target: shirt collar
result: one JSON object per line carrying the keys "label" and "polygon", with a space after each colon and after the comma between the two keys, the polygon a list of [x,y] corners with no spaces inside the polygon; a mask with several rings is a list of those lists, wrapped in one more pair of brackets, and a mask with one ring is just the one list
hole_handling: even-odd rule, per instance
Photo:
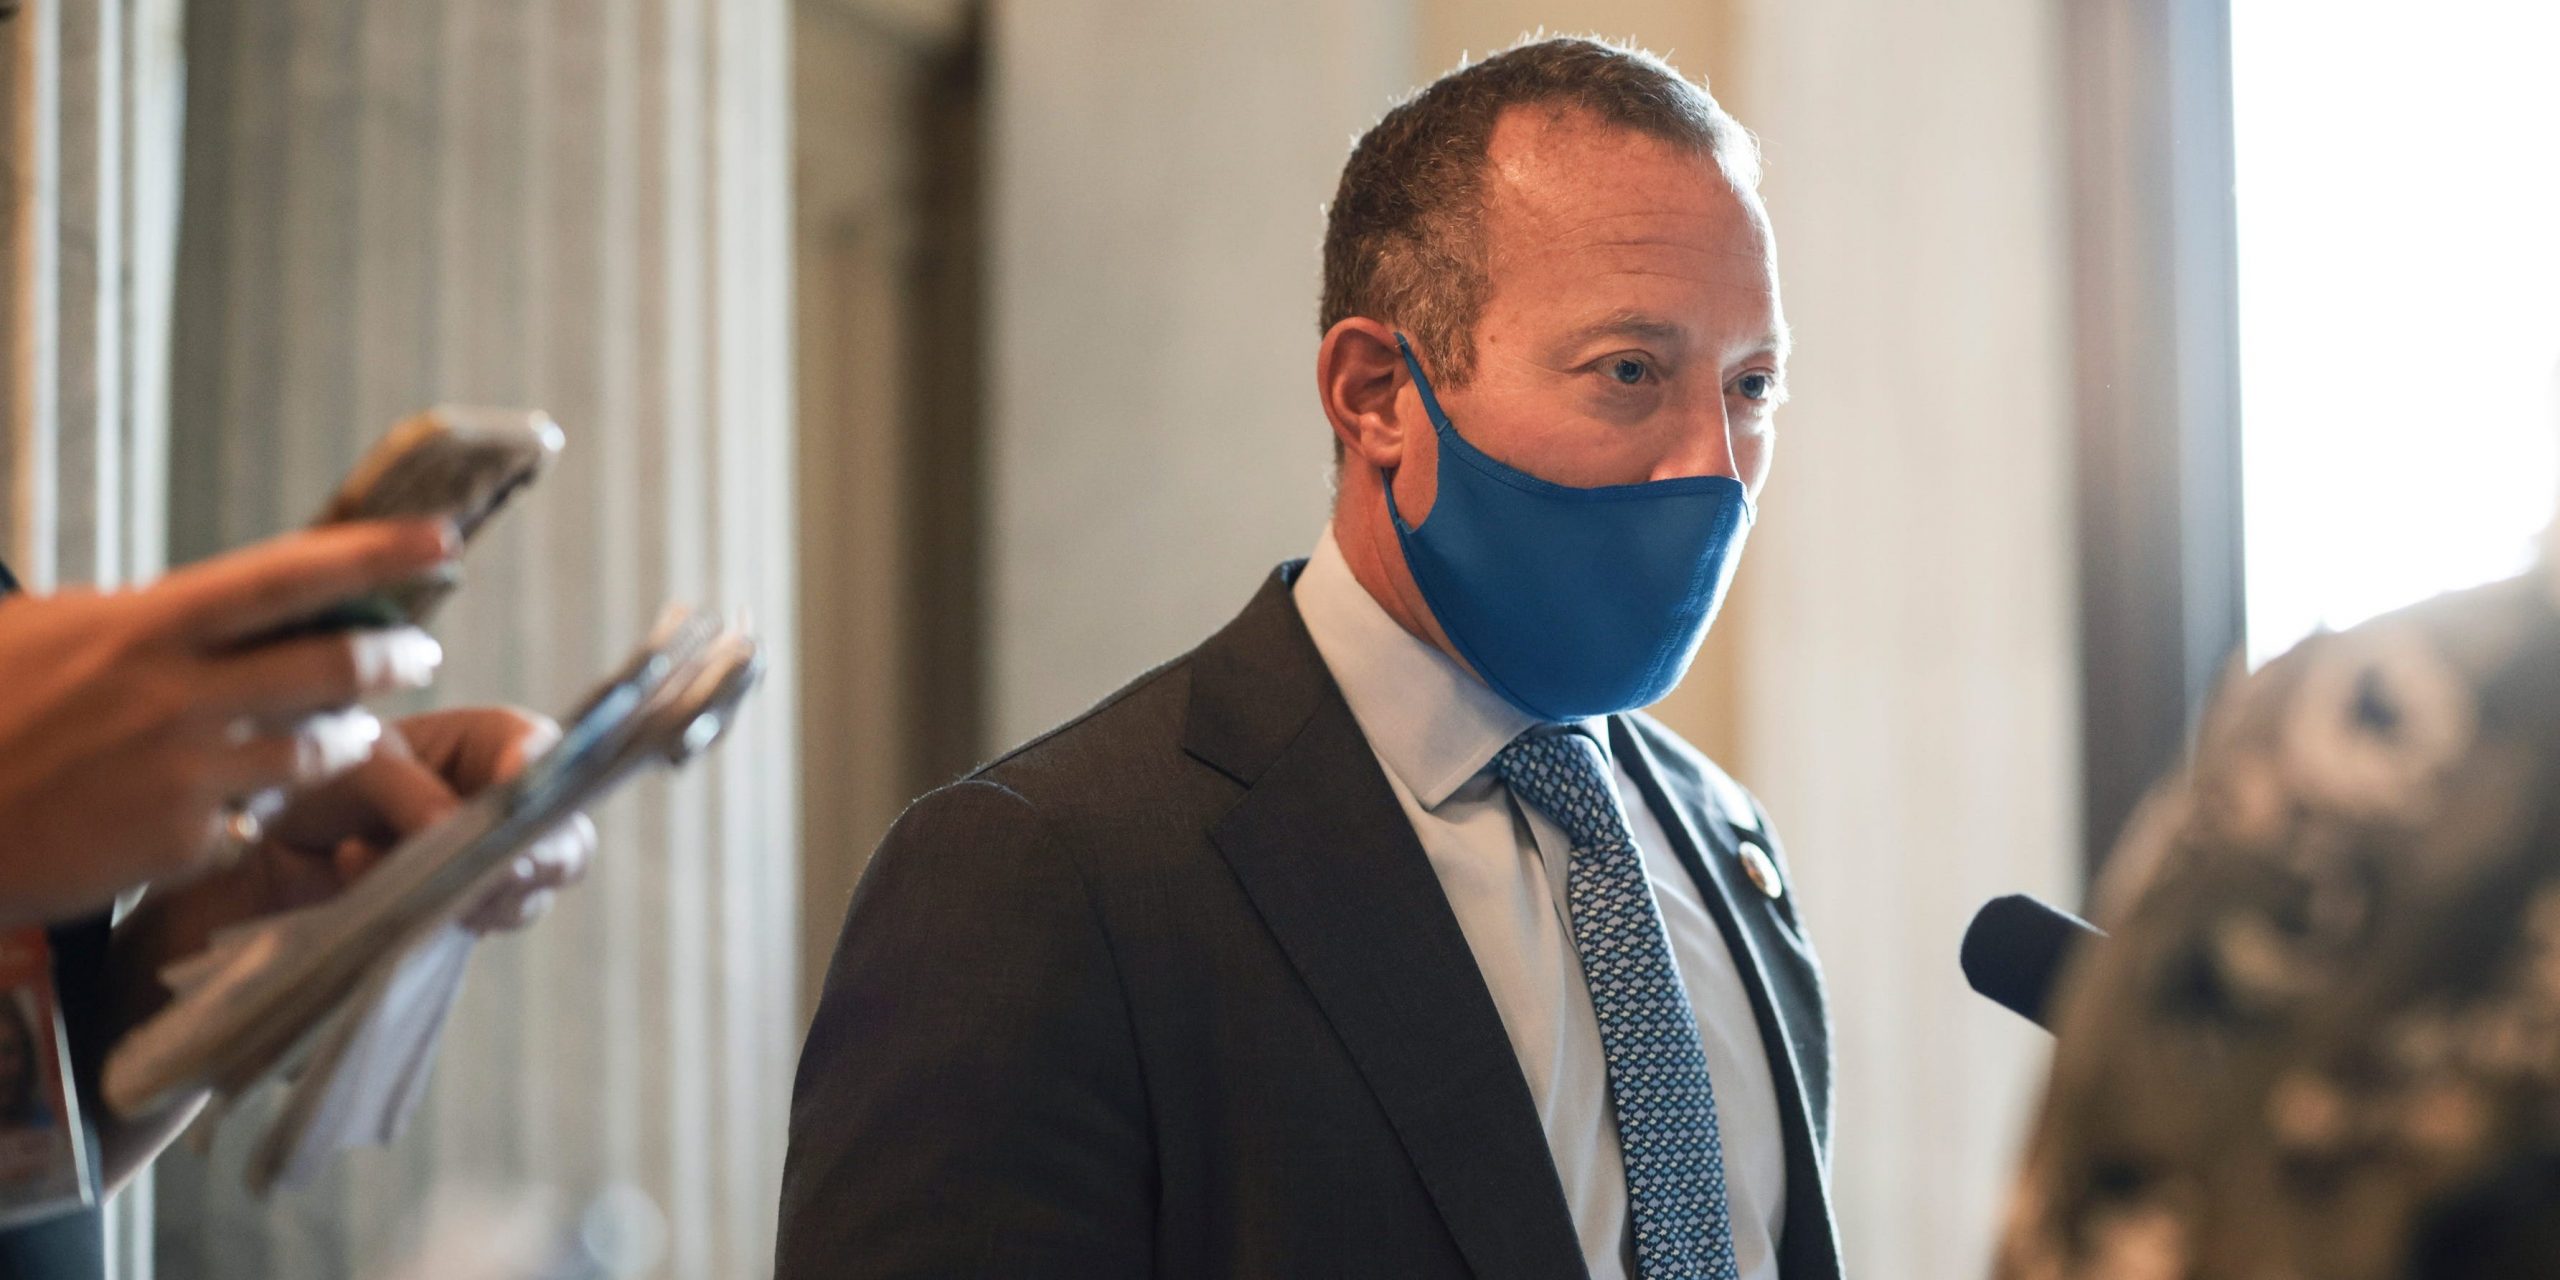
{"label": "shirt collar", "polygon": [[[1505,745],[1540,723],[1507,703],[1458,662],[1396,622],[1354,577],[1328,525],[1292,592],[1306,627],[1363,732],[1384,765],[1424,809],[1434,809],[1485,768]],[[1606,758],[1606,736],[1594,733]],[[1593,734],[1593,722],[1573,727]]]}

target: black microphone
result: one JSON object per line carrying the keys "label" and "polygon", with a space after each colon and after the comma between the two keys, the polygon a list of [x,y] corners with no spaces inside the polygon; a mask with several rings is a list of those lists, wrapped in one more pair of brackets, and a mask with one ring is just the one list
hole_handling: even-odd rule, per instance
{"label": "black microphone", "polygon": [[2025,894],[2012,894],[1989,901],[1977,912],[1963,939],[1960,958],[1968,983],[1978,993],[2051,1032],[2048,1005],[2057,976],[2071,952],[2086,941],[2106,938],[2106,934],[2085,920]]}

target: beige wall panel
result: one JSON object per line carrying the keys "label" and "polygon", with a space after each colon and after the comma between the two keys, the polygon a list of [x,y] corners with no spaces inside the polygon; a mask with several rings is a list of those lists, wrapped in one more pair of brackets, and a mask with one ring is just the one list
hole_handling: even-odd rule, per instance
{"label": "beige wall panel", "polygon": [[1738,43],[1742,4],[1737,0],[1423,0],[1418,9],[1417,76],[1426,79],[1452,68],[1462,54],[1477,60],[1532,33],[1587,35],[1632,42],[1661,55],[1692,77],[1705,77],[1726,105],[1740,84]]}
{"label": "beige wall panel", "polygon": [[1785,832],[1835,1002],[1840,1062],[1838,1188],[1852,1274],[1949,1280],[1980,1275],[2019,1129],[2041,1075],[2044,1036],[1965,989],[1955,959],[1968,916],[1988,896],[2025,889],[2068,903],[2076,894],[2078,733],[2060,41],[2052,6],[2014,0],[1897,6],[1845,0],[1752,0],[1743,22],[1748,89],[1727,101],[1762,136],[1788,309],[1798,342],[1776,464],[1752,547],[1740,622],[1742,734],[1751,777]]}
{"label": "beige wall panel", "polygon": [[992,747],[1041,730],[1200,639],[1239,609],[1274,563],[1312,548],[1328,511],[1329,432],[1312,389],[1322,212],[1350,140],[1408,83],[1413,54],[1406,6],[1369,0],[1233,5],[1174,0],[1021,0],[994,6],[993,383],[988,462]]}
{"label": "beige wall panel", "polygon": [[908,430],[906,305],[915,209],[911,184],[909,112],[917,89],[914,57],[833,0],[802,0],[794,6],[794,225],[799,515],[804,649],[803,767],[807,849],[802,894],[800,1023],[811,1013],[859,871],[874,843],[907,800],[911,780],[901,729],[910,714],[901,645],[906,612]]}

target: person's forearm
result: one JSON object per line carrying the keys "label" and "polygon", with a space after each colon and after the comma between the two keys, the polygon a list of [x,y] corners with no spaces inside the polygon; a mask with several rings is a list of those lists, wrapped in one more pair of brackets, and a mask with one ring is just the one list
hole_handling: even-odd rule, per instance
{"label": "person's forearm", "polygon": [[[237,868],[176,889],[151,891],[115,928],[110,942],[107,978],[109,1045],[119,1043],[127,1033],[164,1007],[172,996],[158,975],[172,962],[203,949],[215,930],[248,916],[257,886]],[[112,1196],[168,1146],[202,1110],[210,1093],[198,1092],[140,1116],[118,1116],[100,1098],[94,1127],[101,1155],[101,1185]]]}
{"label": "person's forearm", "polygon": [[159,975],[172,963],[206,949],[216,931],[262,915],[266,892],[254,862],[245,862],[182,886],[151,889],[115,927],[109,947],[109,993],[111,1044],[164,1007],[172,996]]}

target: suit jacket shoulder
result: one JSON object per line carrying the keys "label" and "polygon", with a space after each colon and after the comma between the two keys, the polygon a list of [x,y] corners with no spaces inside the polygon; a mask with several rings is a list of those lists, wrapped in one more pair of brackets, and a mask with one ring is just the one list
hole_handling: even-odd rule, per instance
{"label": "suit jacket shoulder", "polygon": [[972,777],[935,791],[908,808],[873,855],[848,912],[794,1085],[775,1272],[786,1279],[839,1275],[856,1258],[866,1274],[1064,1275],[1082,1267],[1142,1274],[1152,1231],[1146,1192],[1151,1146],[1129,1015],[1087,881],[1023,797],[994,781]]}
{"label": "suit jacket shoulder", "polygon": [[[1061,846],[1099,872],[1117,858],[1140,856],[1161,845],[1138,838],[1176,813],[1195,814],[1218,802],[1227,788],[1204,786],[1182,750],[1181,739],[1192,688],[1193,656],[1187,654],[1142,676],[1074,718],[987,763],[971,779],[1003,786],[1036,812]],[[1198,825],[1186,828],[1196,838]]]}

